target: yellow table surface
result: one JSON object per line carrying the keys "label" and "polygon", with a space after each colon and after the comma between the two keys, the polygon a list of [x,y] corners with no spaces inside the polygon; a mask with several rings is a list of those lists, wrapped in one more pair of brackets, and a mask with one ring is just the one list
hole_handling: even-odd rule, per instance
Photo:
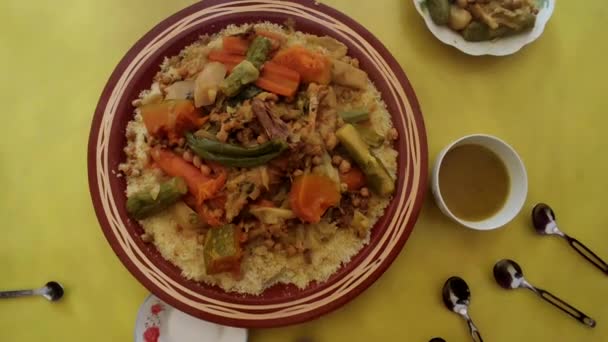
{"label": "yellow table surface", "polygon": [[[304,334],[318,341],[424,341],[439,335],[450,341],[468,341],[466,323],[443,307],[440,294],[443,282],[452,274],[466,278],[472,290],[471,314],[487,341],[608,341],[608,279],[557,238],[537,236],[530,227],[529,212],[537,201],[548,201],[556,210],[562,228],[608,259],[608,209],[605,199],[608,186],[608,157],[607,150],[608,100],[605,83],[608,78],[606,25],[608,8],[604,0],[560,0],[543,36],[519,53],[506,57],[471,57],[441,43],[430,34],[409,0],[383,0],[371,1],[323,0],[362,23],[385,44],[406,71],[420,101],[427,129],[430,162],[444,145],[463,135],[481,132],[500,136],[517,149],[527,166],[529,181],[528,199],[522,213],[508,226],[492,232],[474,232],[458,226],[441,215],[428,194],[418,223],[405,247],[388,271],[370,288],[346,306],[315,321],[286,328],[251,331],[251,342],[293,341]],[[156,23],[192,2],[184,0],[23,1],[1,0],[0,5],[0,59],[3,70],[0,91],[3,107],[0,128],[0,231],[0,289],[32,288],[54,278],[66,286],[66,297],[54,305],[39,298],[0,301],[0,341],[132,341],[136,311],[148,293],[123,266],[108,245],[100,229],[90,201],[86,169],[86,147],[93,110],[108,76],[129,47]],[[491,272],[494,262],[506,256],[519,261],[530,281],[555,293],[597,320],[598,326],[591,330],[536,297],[530,291],[504,291],[494,283]]]}

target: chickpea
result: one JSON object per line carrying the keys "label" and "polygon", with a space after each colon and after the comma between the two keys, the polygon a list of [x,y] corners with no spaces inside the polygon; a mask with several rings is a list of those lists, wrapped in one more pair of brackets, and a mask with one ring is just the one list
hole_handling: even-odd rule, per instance
{"label": "chickpea", "polygon": [[290,256],[294,256],[297,252],[296,248],[292,245],[288,245],[286,249],[287,255]]}
{"label": "chickpea", "polygon": [[206,176],[209,176],[211,174],[211,170],[210,167],[204,164],[201,164],[200,169],[202,174]]}
{"label": "chickpea", "polygon": [[342,157],[339,155],[334,155],[332,158],[332,164],[336,166],[339,166],[342,161]]}
{"label": "chickpea", "polygon": [[172,82],[173,80],[173,78],[169,75],[165,74],[161,76],[161,82],[167,84]]}
{"label": "chickpea", "polygon": [[142,240],[147,243],[149,243],[153,241],[154,240],[153,236],[147,233],[145,233],[141,235]]}
{"label": "chickpea", "polygon": [[266,239],[264,242],[264,244],[268,249],[272,248],[275,244],[274,240],[270,239]]}
{"label": "chickpea", "polygon": [[339,166],[339,169],[340,173],[346,173],[350,171],[351,169],[351,165],[349,161],[344,159],[345,160],[342,160]]}
{"label": "chickpea", "polygon": [[325,140],[326,146],[329,150],[333,150],[336,146],[338,143],[338,141],[336,135],[332,133],[333,134],[328,135],[327,139]]}
{"label": "chickpea", "polygon": [[322,163],[322,158],[319,156],[314,156],[312,159],[313,166],[314,165],[321,165]]}
{"label": "chickpea", "polygon": [[310,152],[312,155],[316,155],[319,156],[323,154],[323,148],[319,145],[313,145],[310,150]]}
{"label": "chickpea", "polygon": [[397,129],[395,128],[391,128],[388,133],[389,138],[392,140],[397,140],[399,135]]}
{"label": "chickpea", "polygon": [[303,175],[304,172],[302,170],[298,169],[297,169],[293,172],[293,176],[296,177]]}
{"label": "chickpea", "polygon": [[360,193],[362,197],[369,197],[370,195],[369,189],[366,187],[364,187],[360,189]]}
{"label": "chickpea", "polygon": [[128,146],[123,149],[123,151],[126,153],[124,154],[130,155],[134,154],[135,150],[135,146],[133,145],[128,145]]}
{"label": "chickpea", "polygon": [[186,150],[183,154],[182,156],[184,160],[189,161],[187,162],[192,162],[194,157],[191,151],[190,150]]}
{"label": "chickpea", "polygon": [[256,139],[259,144],[262,144],[268,141],[267,137],[263,134],[259,135]]}
{"label": "chickpea", "polygon": [[340,128],[345,125],[345,121],[340,117],[338,117],[337,122],[337,127]]}
{"label": "chickpea", "polygon": [[224,210],[218,208],[213,211],[213,215],[216,217],[222,217],[224,214]]}
{"label": "chickpea", "polygon": [[248,233],[248,237],[249,239],[253,239],[259,236],[261,236],[265,234],[265,230],[263,228],[258,227],[251,229]]}
{"label": "chickpea", "polygon": [[198,156],[194,156],[192,161],[194,166],[198,168],[200,168],[202,164],[201,158]]}
{"label": "chickpea", "polygon": [[228,138],[228,132],[224,130],[220,130],[216,135],[217,139],[222,142],[226,142]]}

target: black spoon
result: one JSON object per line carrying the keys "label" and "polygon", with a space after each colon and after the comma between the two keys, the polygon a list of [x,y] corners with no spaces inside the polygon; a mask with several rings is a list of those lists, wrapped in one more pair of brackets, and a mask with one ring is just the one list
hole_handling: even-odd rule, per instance
{"label": "black spoon", "polygon": [[580,311],[547,291],[533,286],[524,278],[522,269],[514,260],[504,259],[497,262],[493,269],[494,278],[499,285],[506,289],[526,288],[532,291],[542,298],[563,311],[567,313],[582,323],[590,327],[595,327],[596,321],[586,315]]}
{"label": "black spoon", "polygon": [[559,230],[553,210],[548,205],[543,203],[539,203],[532,209],[532,220],[535,230],[542,235],[556,235],[565,239],[577,252],[607,275],[608,275],[608,264],[579,241],[576,239],[566,234]]}
{"label": "black spoon", "polygon": [[460,277],[453,276],[446,281],[443,287],[442,294],[443,301],[446,307],[464,318],[467,322],[471,336],[475,342],[483,342],[483,340],[478,329],[477,329],[468,313],[468,307],[470,304],[470,290],[466,282]]}

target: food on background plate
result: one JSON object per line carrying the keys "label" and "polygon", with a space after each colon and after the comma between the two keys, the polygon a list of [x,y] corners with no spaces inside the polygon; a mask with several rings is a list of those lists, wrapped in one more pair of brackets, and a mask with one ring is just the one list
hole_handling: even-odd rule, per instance
{"label": "food on background plate", "polygon": [[293,284],[302,289],[312,281],[323,282],[368,242],[371,228],[383,213],[394,192],[397,152],[393,147],[397,132],[379,93],[343,43],[332,38],[306,34],[277,24],[259,23],[228,27],[216,35],[202,37],[177,55],[166,58],[151,87],[134,100],[134,116],[127,126],[126,161],[120,167],[127,180],[127,213],[144,228],[143,240],[154,245],[163,257],[178,267],[186,278],[218,286],[227,291],[256,294],[277,283]]}
{"label": "food on background plate", "polygon": [[426,0],[426,5],[433,22],[438,25],[447,26],[461,34],[466,41],[485,41],[499,38],[523,32],[534,27],[538,10],[535,0]]}

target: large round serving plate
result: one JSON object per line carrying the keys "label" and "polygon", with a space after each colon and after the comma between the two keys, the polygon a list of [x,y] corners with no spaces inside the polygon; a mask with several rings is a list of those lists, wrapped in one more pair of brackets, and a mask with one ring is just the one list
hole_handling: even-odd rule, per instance
{"label": "large round serving plate", "polygon": [[[97,216],[106,238],[121,261],[142,284],[163,301],[191,315],[221,324],[245,327],[271,327],[292,324],[312,319],[337,308],[355,297],[372,284],[389,266],[401,250],[414,226],[426,191],[427,163],[427,145],[423,119],[413,90],[400,66],[382,44],[369,32],[359,24],[336,10],[313,1],[227,1],[209,0],[192,5],[161,22],[137,42],[127,53],[113,72],[101,96],[93,119],[88,148],[88,170],[90,190]],[[193,42],[202,34],[217,32],[228,25],[267,21],[283,24],[289,18],[294,19],[297,30],[318,35],[329,35],[348,45],[350,55],[359,59],[361,68],[367,72],[382,94],[399,134],[396,146],[399,152],[398,163],[397,191],[385,214],[373,228],[370,243],[325,282],[310,284],[305,290],[289,285],[275,285],[257,296],[228,293],[216,287],[187,280],[180,275],[180,270],[164,259],[152,245],[143,243],[140,237],[143,231],[138,223],[128,218],[125,207],[125,178],[118,175],[118,166],[125,158],[122,148],[126,145],[125,128],[133,113],[132,100],[136,98],[141,90],[148,88],[164,57],[177,54],[182,48]]]}

